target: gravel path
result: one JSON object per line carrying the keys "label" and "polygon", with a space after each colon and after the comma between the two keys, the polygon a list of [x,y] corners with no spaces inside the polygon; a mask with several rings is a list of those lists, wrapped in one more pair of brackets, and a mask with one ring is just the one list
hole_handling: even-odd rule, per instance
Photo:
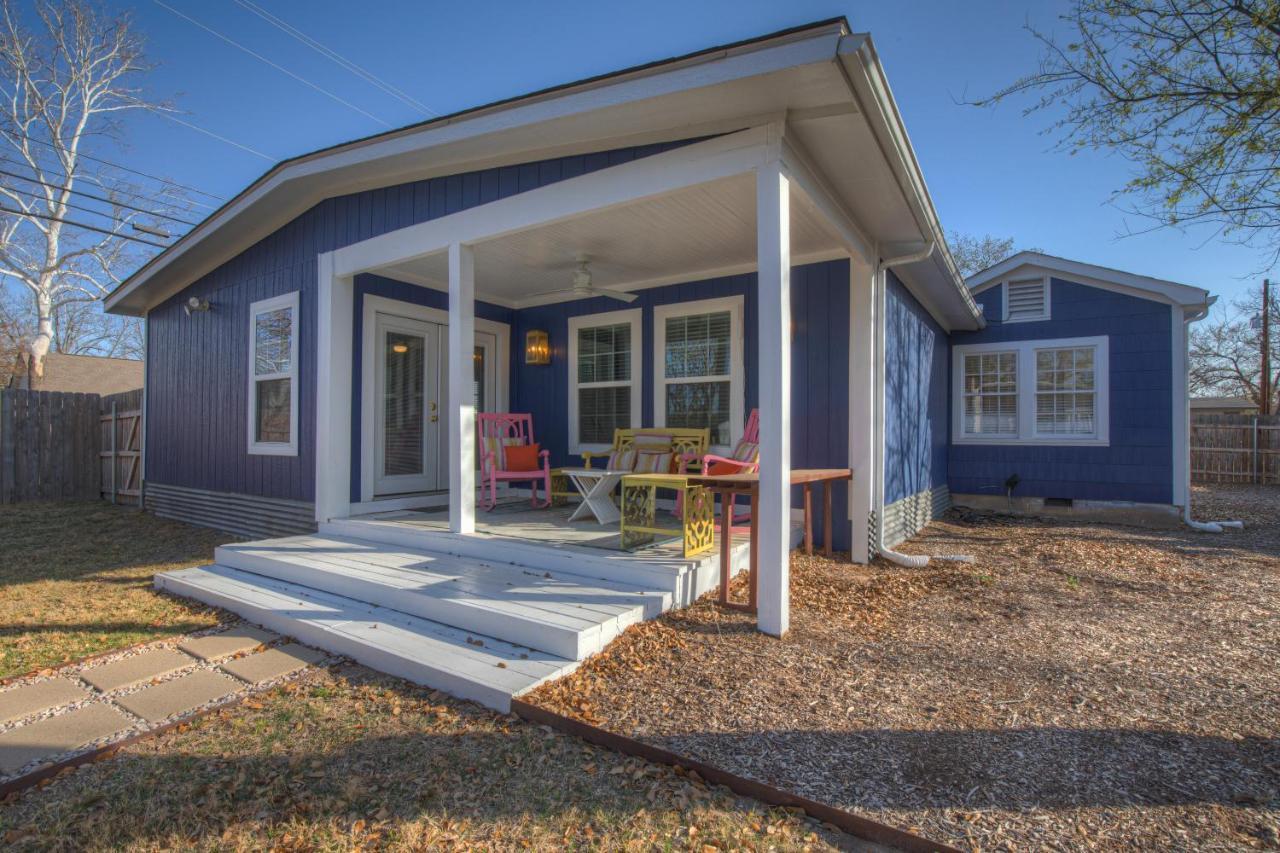
{"label": "gravel path", "polygon": [[973,554],[976,562],[908,570],[880,563],[864,568],[796,556],[793,562],[793,629],[783,642],[759,635],[743,615],[724,612],[707,602],[635,628],[572,676],[539,690],[534,701],[933,838],[973,849],[1280,848],[1280,489],[1220,488],[1195,492],[1198,518],[1243,518],[1247,530],[1219,535],[953,513],[902,548],[916,553]]}

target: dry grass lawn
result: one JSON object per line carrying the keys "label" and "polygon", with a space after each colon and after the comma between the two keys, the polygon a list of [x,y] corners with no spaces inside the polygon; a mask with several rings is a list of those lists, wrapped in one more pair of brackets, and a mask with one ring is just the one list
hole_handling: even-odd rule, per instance
{"label": "dry grass lawn", "polygon": [[590,746],[579,740],[351,665],[335,671],[321,670],[241,706],[203,718],[189,728],[136,744],[112,759],[85,767],[0,806],[0,843],[8,849],[243,850],[387,849],[480,850],[638,849],[747,850],[865,849],[854,841],[786,811],[765,809],[667,769]]}
{"label": "dry grass lawn", "polygon": [[144,515],[133,509],[96,502],[73,503],[27,503],[0,507],[0,679],[123,647],[213,625],[218,620],[213,610],[155,594],[150,587],[155,572],[211,562],[214,547],[230,538],[226,534]]}
{"label": "dry grass lawn", "polygon": [[879,562],[869,567],[796,557],[792,569],[792,630],[782,642],[756,633],[748,616],[722,611],[708,600],[628,631],[601,656],[529,698],[546,706],[899,827],[969,849],[1280,849],[1280,488],[1197,489],[1195,505],[1201,518],[1243,518],[1248,528],[1220,535],[953,513],[901,548],[915,553],[975,555],[974,564],[937,562],[917,571]]}

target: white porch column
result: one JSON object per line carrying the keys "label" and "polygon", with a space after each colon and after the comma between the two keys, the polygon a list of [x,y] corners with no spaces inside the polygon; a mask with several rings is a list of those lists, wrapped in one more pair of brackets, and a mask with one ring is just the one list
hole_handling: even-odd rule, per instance
{"label": "white porch column", "polygon": [[318,255],[316,423],[315,517],[318,523],[350,515],[351,428],[352,406],[352,338],[354,299],[353,278],[335,276],[333,252]]}
{"label": "white porch column", "polygon": [[790,296],[790,180],[783,171],[780,160],[773,160],[757,170],[757,231],[759,352],[760,472],[758,514],[759,599],[758,624],[762,632],[781,637],[789,628],[790,454],[791,301]]}
{"label": "white porch column", "polygon": [[876,408],[873,398],[875,383],[875,333],[877,321],[874,282],[874,268],[855,257],[850,258],[850,280],[849,449],[849,464],[854,476],[850,485],[851,555],[854,562],[864,564],[870,561],[870,521],[874,506],[874,494],[876,478],[875,451]]}
{"label": "white porch column", "polygon": [[450,531],[469,535],[475,531],[475,459],[476,427],[473,394],[474,372],[474,257],[472,247],[455,242],[450,244],[448,252],[449,278],[448,372],[449,496]]}

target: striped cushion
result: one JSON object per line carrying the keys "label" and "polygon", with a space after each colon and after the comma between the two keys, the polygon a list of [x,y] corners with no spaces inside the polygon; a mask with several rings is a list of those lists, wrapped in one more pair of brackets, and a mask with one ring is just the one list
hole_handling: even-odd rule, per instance
{"label": "striped cushion", "polygon": [[641,451],[637,457],[633,473],[641,474],[650,473],[670,473],[673,456],[672,452]]}
{"label": "striped cushion", "polygon": [[662,434],[638,434],[634,436],[633,445],[638,452],[670,452],[673,440],[670,434],[660,433]]}
{"label": "striped cushion", "polygon": [[753,463],[758,462],[759,450],[757,443],[749,442],[743,439],[736,445],[731,454],[731,458],[738,461]]}
{"label": "striped cushion", "polygon": [[609,457],[605,467],[607,471],[632,471],[636,461],[636,451],[633,449],[614,451]]}

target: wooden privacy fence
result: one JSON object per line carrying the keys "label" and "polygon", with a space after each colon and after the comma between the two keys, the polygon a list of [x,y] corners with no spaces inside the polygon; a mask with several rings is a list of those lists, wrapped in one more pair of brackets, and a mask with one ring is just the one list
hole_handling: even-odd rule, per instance
{"label": "wooden privacy fence", "polygon": [[1193,481],[1202,482],[1280,484],[1280,415],[1261,416],[1243,415],[1198,415],[1193,418],[1191,428],[1191,469]]}
{"label": "wooden privacy fence", "polygon": [[0,389],[0,504],[39,500],[84,500],[104,498],[137,504],[140,498],[141,390],[103,397],[95,394]]}

